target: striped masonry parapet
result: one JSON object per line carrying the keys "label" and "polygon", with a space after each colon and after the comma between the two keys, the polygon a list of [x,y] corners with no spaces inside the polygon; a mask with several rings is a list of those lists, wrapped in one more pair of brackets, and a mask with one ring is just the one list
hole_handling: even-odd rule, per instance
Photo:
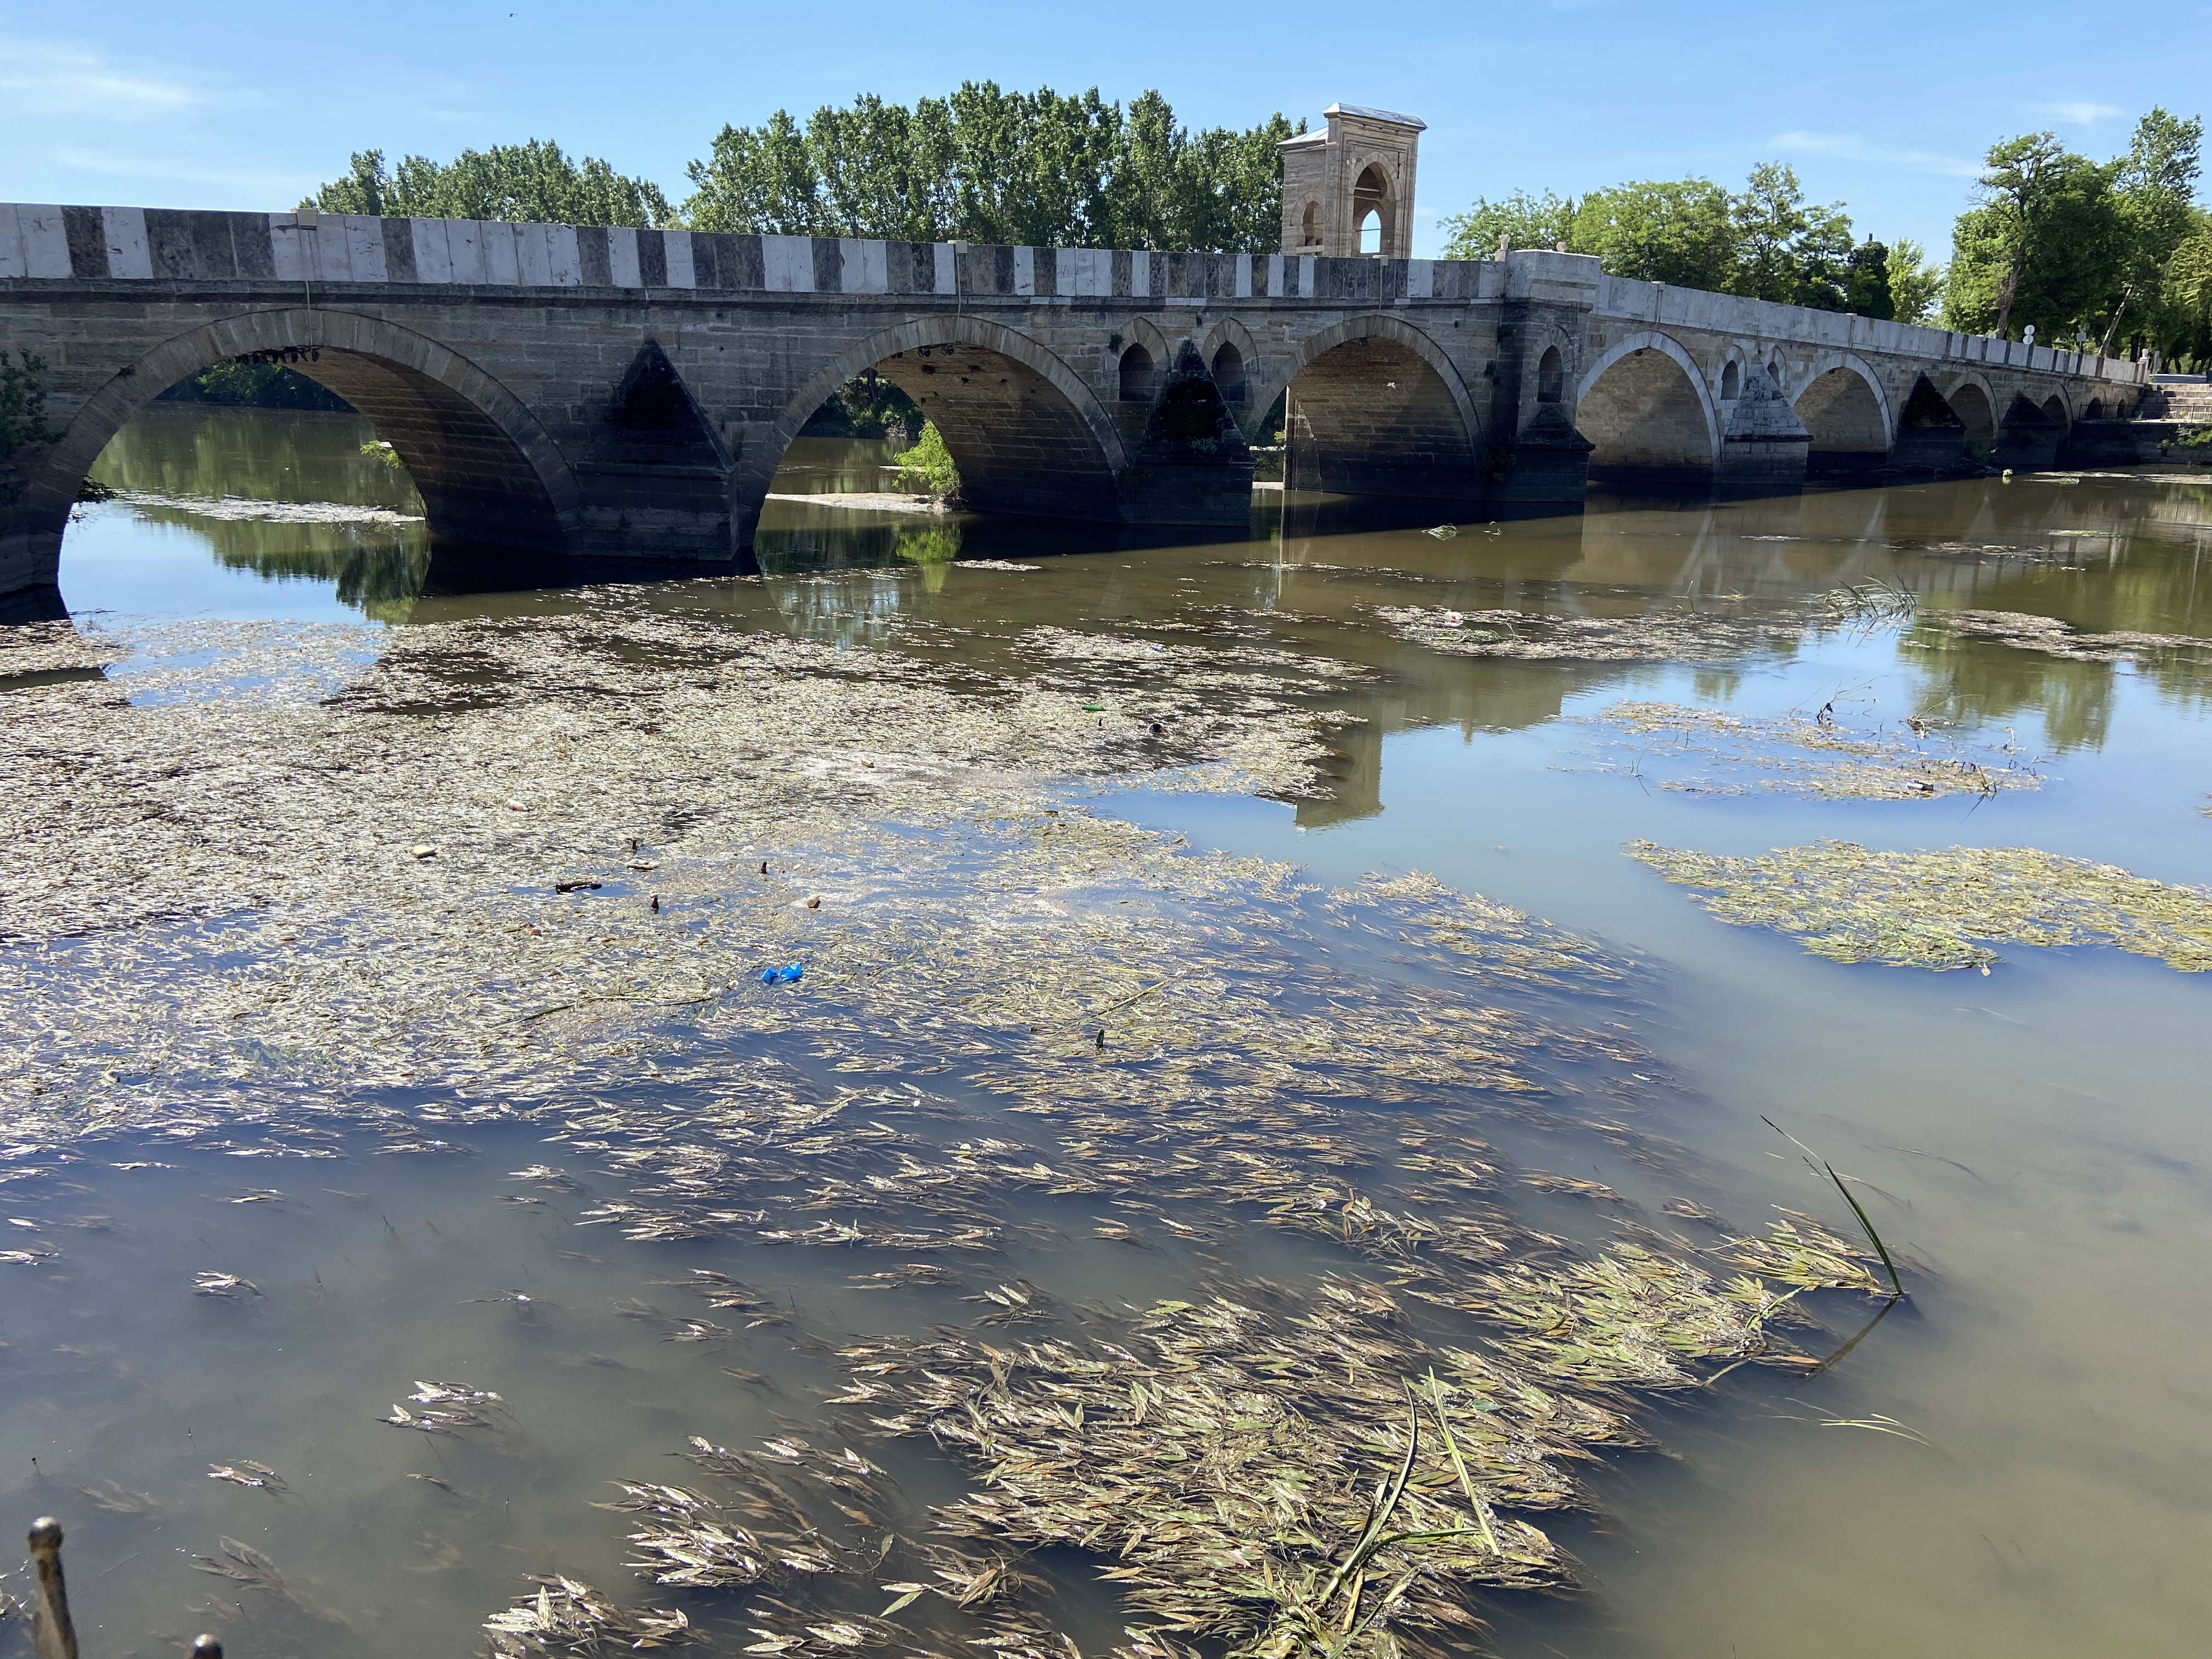
{"label": "striped masonry parapet", "polygon": [[325,214],[304,227],[295,215],[0,204],[0,280],[277,282],[902,296],[1220,300],[1474,301],[1502,292],[1503,267],[1482,262],[1335,258],[1297,256],[1032,247]]}
{"label": "striped masonry parapet", "polygon": [[1551,283],[1595,292],[1595,318],[1604,322],[1692,327],[1780,341],[1941,362],[1978,363],[2130,384],[2148,383],[2148,363],[1605,276],[1588,257],[1516,250],[1501,262],[1058,248],[340,215],[269,214],[156,209],[0,204],[0,281],[299,283],[306,286],[416,285],[521,289],[998,299],[1340,304],[1464,303],[1535,296]]}

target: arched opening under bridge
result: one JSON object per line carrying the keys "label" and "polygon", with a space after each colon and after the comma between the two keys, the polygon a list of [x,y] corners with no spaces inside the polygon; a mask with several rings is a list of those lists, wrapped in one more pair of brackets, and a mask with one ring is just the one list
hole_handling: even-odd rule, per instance
{"label": "arched opening under bridge", "polygon": [[1656,343],[1636,346],[1600,367],[1584,386],[1575,414],[1575,426],[1593,446],[1589,470],[1593,481],[1649,484],[1686,484],[1711,481],[1717,458],[1714,422],[1690,367],[1662,345]]}
{"label": "arched opening under bridge", "polygon": [[[26,480],[17,534],[27,539],[32,568],[49,586],[59,584],[64,528],[84,480],[102,470],[102,454],[149,410],[179,407],[161,396],[222,365],[244,376],[277,366],[327,391],[366,422],[389,471],[404,471],[398,487],[411,480],[430,545],[458,552],[557,557],[568,551],[578,492],[566,459],[538,421],[511,393],[445,347],[410,331],[369,317],[301,307],[249,313],[176,336],[126,367],[87,399]],[[300,501],[318,485],[245,476],[257,463],[242,445],[198,453],[192,494],[264,495],[284,489],[278,500]],[[340,495],[337,507],[374,505]],[[242,470],[226,483],[225,466]]]}
{"label": "arched opening under bridge", "polygon": [[1968,449],[1978,452],[1985,451],[1996,441],[1996,413],[1987,393],[1978,382],[1965,380],[1945,398],[1962,424]]}
{"label": "arched opening under bridge", "polygon": [[1462,500],[1479,493],[1483,443],[1479,417],[1440,350],[1393,319],[1373,318],[1340,325],[1313,343],[1317,349],[1289,380],[1285,401],[1285,484],[1292,489],[1355,495]]}
{"label": "arched opening under bridge", "polygon": [[1854,365],[1834,366],[1815,375],[1795,402],[1796,413],[1812,439],[1807,463],[1812,471],[1834,473],[1864,472],[1878,469],[1886,462],[1892,445],[1881,396],[1865,375]]}
{"label": "arched opening under bridge", "polygon": [[1066,364],[1031,337],[983,319],[952,313],[914,319],[858,341],[830,362],[793,398],[777,424],[781,441],[755,447],[734,483],[740,509],[765,497],[772,474],[811,415],[842,385],[870,372],[896,388],[939,436],[957,474],[960,505],[980,513],[1113,522],[1121,518],[1118,481],[1126,454],[1113,417],[1097,396]]}

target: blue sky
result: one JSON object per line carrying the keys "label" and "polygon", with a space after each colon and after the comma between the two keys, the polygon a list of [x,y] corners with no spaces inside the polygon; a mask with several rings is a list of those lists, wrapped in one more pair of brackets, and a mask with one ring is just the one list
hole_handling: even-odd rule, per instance
{"label": "blue sky", "polygon": [[0,0],[0,200],[283,210],[362,147],[445,157],[464,147],[544,136],[653,179],[680,200],[685,166],[724,122],[756,123],[781,105],[799,113],[867,91],[904,100],[975,77],[1126,97],[1158,85],[1189,125],[1249,124],[1276,110],[1311,118],[1334,100],[1404,110],[1425,118],[1415,251],[1438,252],[1440,220],[1480,194],[1550,187],[1571,193],[1626,178],[1706,174],[1734,185],[1760,159],[1790,161],[1817,198],[1844,201],[1863,233],[1918,237],[1940,260],[1979,156],[1993,139],[2046,126],[2099,158],[2124,148],[2135,115],[2155,101],[2187,114],[2202,109],[2212,9],[2162,9],[2160,37],[2098,27],[2087,8],[2032,0],[2002,9],[1939,3],[1827,6],[1562,0],[1360,7],[1315,3],[1070,6],[1065,1],[586,5],[562,0],[390,0],[371,6],[82,0],[38,7]]}

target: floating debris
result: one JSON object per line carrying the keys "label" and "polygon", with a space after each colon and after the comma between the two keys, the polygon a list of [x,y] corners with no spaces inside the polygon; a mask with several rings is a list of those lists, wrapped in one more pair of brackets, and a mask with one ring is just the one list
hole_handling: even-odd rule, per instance
{"label": "floating debris", "polygon": [[[2008,790],[2040,788],[2043,775],[2011,740],[1977,746],[1945,738],[1917,717],[1872,728],[1847,725],[1830,704],[1812,714],[1766,718],[1733,714],[1722,710],[1631,700],[1613,705],[1589,719],[1645,740],[1634,744],[1634,763],[1607,762],[1601,769],[1650,780],[1667,790],[1702,794],[1741,794],[1760,789],[1820,799],[1924,799],[1960,793],[1990,796]],[[1646,767],[1655,758],[1661,767],[1689,758],[1714,767],[1672,775]]]}
{"label": "floating debris", "polygon": [[595,1656],[620,1651],[645,1651],[686,1644],[700,1638],[680,1609],[620,1608],[586,1583],[564,1577],[533,1577],[538,1590],[483,1623],[494,1659],[531,1659],[531,1656]]}
{"label": "floating debris", "polygon": [[1926,612],[1923,620],[1929,625],[1962,637],[1990,640],[2019,648],[2065,659],[2095,662],[2148,664],[2185,657],[2212,661],[2212,639],[2128,630],[2107,632],[2082,631],[2059,618],[2041,615],[1968,609]]}
{"label": "floating debris", "polygon": [[359,525],[389,526],[423,523],[422,516],[370,505],[334,502],[295,502],[232,497],[214,498],[178,495],[127,489],[115,491],[108,499],[121,507],[132,509],[155,509],[210,520],[311,525]]}
{"label": "floating debris", "polygon": [[1606,661],[1716,661],[1787,647],[1820,619],[1804,615],[1746,611],[1734,614],[1678,607],[1610,617],[1584,614],[1561,616],[1504,609],[1474,611],[1408,606],[1377,606],[1372,613],[1397,638],[1447,654],[1540,660]]}
{"label": "floating debris", "polygon": [[235,1464],[218,1464],[210,1467],[208,1479],[280,1495],[289,1491],[287,1484],[270,1466],[252,1460],[239,1460]]}
{"label": "floating debris", "polygon": [[2163,883],[2115,867],[2028,848],[1954,848],[1940,852],[1885,853],[1837,840],[1776,850],[1755,860],[1700,854],[1634,840],[1625,849],[1674,882],[1700,890],[1699,900],[1715,916],[1735,925],[1770,927],[1800,937],[1807,950],[1843,963],[1875,962],[1930,969],[1987,968],[2000,959],[1991,942],[2043,946],[2108,945],[2158,958],[2185,973],[2212,969],[2212,890]]}

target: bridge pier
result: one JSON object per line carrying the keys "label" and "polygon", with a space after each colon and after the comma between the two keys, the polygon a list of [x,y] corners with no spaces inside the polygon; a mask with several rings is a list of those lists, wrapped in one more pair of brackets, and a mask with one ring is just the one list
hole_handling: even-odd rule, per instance
{"label": "bridge pier", "polygon": [[1713,481],[1717,494],[1759,495],[1796,493],[1806,479],[1812,436],[1790,404],[1761,368],[1753,368],[1743,381],[1739,397],[1728,405]]}
{"label": "bridge pier", "polygon": [[2066,422],[2021,395],[2014,395],[1998,428],[1992,464],[1999,467],[2023,471],[2045,470],[2055,466],[2066,429]]}

